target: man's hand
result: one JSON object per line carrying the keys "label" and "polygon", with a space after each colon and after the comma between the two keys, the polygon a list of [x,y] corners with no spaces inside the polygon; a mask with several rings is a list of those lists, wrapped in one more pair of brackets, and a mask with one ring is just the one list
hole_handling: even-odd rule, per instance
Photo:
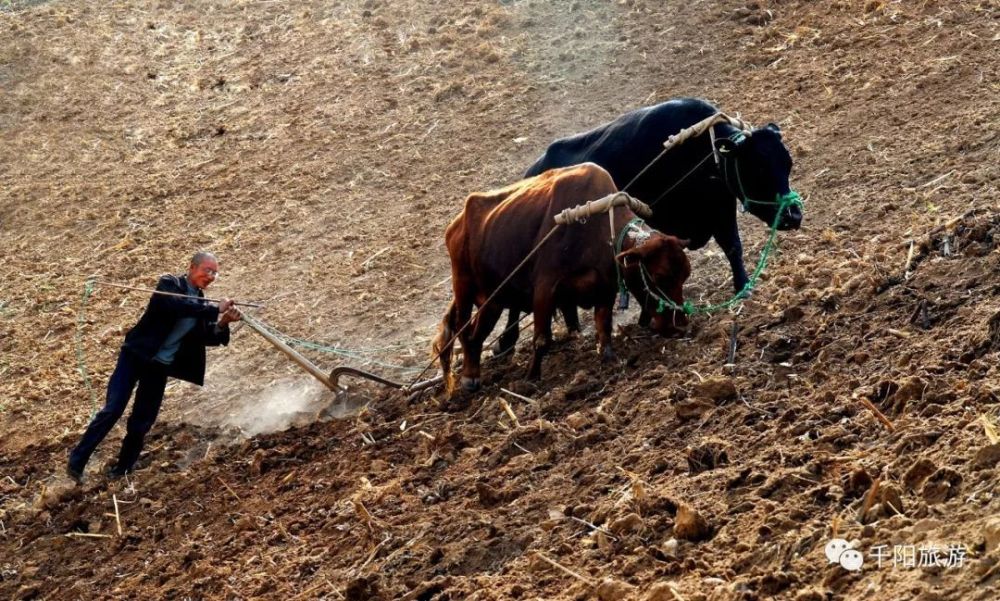
{"label": "man's hand", "polygon": [[235,301],[231,299],[227,298],[223,298],[219,304],[219,311],[220,315],[225,313],[235,305]]}
{"label": "man's hand", "polygon": [[242,315],[238,308],[234,307],[231,307],[219,316],[220,317],[217,323],[220,327],[225,326],[231,322],[239,321],[242,319]]}

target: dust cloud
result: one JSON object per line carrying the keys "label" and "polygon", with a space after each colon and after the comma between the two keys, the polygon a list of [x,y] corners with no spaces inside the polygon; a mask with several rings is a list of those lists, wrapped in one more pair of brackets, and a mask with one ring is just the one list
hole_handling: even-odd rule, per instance
{"label": "dust cloud", "polygon": [[226,420],[227,424],[238,427],[248,436],[284,430],[294,425],[304,425],[315,420],[319,411],[326,405],[328,400],[323,397],[328,391],[313,379],[294,379],[277,381],[257,394],[249,396],[242,406],[231,414]]}

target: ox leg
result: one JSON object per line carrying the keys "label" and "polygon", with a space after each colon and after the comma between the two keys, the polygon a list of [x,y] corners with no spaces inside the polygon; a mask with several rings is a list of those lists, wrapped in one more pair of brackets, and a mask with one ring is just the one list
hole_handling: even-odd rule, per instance
{"label": "ox leg", "polygon": [[472,392],[480,388],[481,356],[483,343],[494,327],[504,311],[501,306],[487,304],[478,311],[472,324],[463,334],[462,341],[464,357],[463,361],[463,375],[461,379],[462,388],[468,392]]}
{"label": "ox leg", "polygon": [[458,314],[458,308],[455,300],[452,300],[442,321],[439,332],[432,344],[432,352],[439,360],[447,391],[449,394],[453,390],[454,384],[452,370],[452,359],[454,343],[454,335],[456,331]]}
{"label": "ox leg", "polygon": [[650,311],[648,311],[644,303],[640,311],[640,314],[638,320],[638,324],[642,327],[649,327],[652,319],[652,315]]}
{"label": "ox leg", "polygon": [[563,316],[567,330],[568,338],[574,338],[579,334],[581,327],[578,313],[576,305],[572,303],[568,303],[560,306],[560,311]]}
{"label": "ox leg", "polygon": [[598,343],[598,349],[604,362],[614,361],[615,355],[612,347],[613,307],[613,301],[612,304],[596,306],[594,310],[594,317]]}
{"label": "ox leg", "polygon": [[536,380],[540,378],[542,360],[550,345],[552,338],[552,320],[556,307],[551,292],[551,287],[543,286],[537,286],[533,304],[534,324],[533,353],[529,366],[527,379]]}
{"label": "ox leg", "polygon": [[734,291],[738,293],[742,291],[748,282],[748,277],[744,267],[743,254],[743,249],[734,212],[732,223],[727,227],[722,228],[714,237],[716,241],[724,253],[730,265],[733,277]]}
{"label": "ox leg", "polygon": [[493,346],[493,352],[495,357],[505,355],[513,350],[519,336],[519,332],[520,312],[515,309],[509,309],[507,323],[503,332],[497,341]]}

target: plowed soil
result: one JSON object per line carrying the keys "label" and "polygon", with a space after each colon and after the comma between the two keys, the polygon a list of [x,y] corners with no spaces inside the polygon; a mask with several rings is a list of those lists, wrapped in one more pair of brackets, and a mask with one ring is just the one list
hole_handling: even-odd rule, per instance
{"label": "plowed soil", "polygon": [[[0,2],[0,598],[23,599],[798,599],[1000,599],[999,437],[1000,370],[1000,4],[994,0],[854,1],[513,0],[497,2],[423,1],[31,2]],[[601,364],[591,332],[558,341],[538,383],[522,381],[530,349],[485,364],[482,392],[449,396],[439,387],[414,396],[351,379],[349,396],[338,400],[248,328],[237,329],[230,348],[210,350],[206,388],[171,384],[139,469],[128,480],[106,481],[100,469],[116,453],[121,425],[104,442],[80,487],[63,476],[64,461],[100,400],[123,334],[137,319],[149,296],[105,285],[84,292],[87,278],[149,288],[163,272],[182,272],[195,249],[217,252],[223,274],[209,294],[266,303],[255,315],[286,335],[322,346],[302,350],[324,369],[348,363],[409,383],[429,361],[430,342],[452,293],[442,231],[469,193],[511,183],[554,138],[595,126],[633,108],[680,96],[702,96],[754,123],[778,122],[795,161],[793,184],[806,199],[803,229],[782,234],[757,292],[737,310],[696,317],[684,339],[653,338],[628,314],[616,318],[616,364]],[[712,246],[693,253],[688,295],[696,303],[725,301],[731,288],[728,265]],[[855,572],[827,559],[826,544],[839,537],[864,554],[864,566]],[[768,230],[755,217],[740,217],[748,264],[755,262]]]}

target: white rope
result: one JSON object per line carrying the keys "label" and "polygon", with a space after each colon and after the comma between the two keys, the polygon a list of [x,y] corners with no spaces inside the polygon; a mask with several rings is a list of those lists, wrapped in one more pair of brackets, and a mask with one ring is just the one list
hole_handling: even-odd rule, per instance
{"label": "white rope", "polygon": [[562,225],[575,222],[582,222],[591,216],[607,212],[618,206],[626,206],[641,217],[651,217],[652,211],[647,204],[623,192],[618,192],[596,200],[590,201],[585,204],[563,210],[554,217],[555,223]]}
{"label": "white rope", "polygon": [[[725,113],[719,112],[701,121],[681,130],[677,133],[668,137],[664,144],[664,149],[667,150],[691,138],[702,135],[713,126],[718,123],[727,123],[741,130],[747,136],[751,135],[752,128],[740,119],[728,116]],[[714,130],[712,135],[714,143]]]}

